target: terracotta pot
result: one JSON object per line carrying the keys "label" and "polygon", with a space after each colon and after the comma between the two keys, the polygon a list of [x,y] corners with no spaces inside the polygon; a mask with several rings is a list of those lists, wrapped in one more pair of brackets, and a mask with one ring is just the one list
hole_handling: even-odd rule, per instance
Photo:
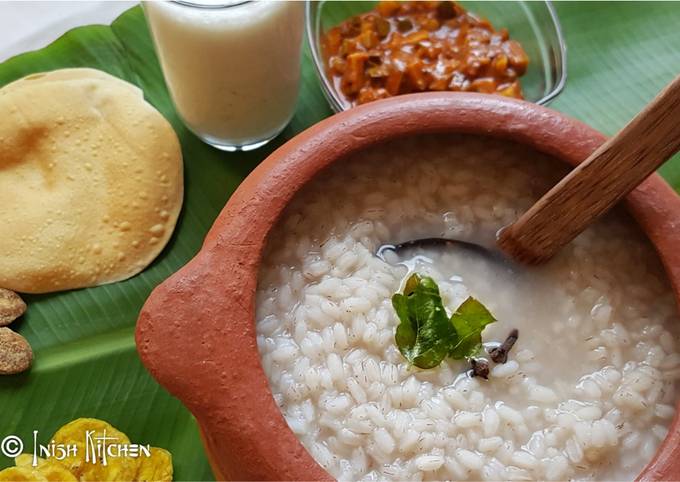
{"label": "terracotta pot", "polygon": [[[137,346],[143,362],[158,382],[179,398],[198,419],[214,471],[219,478],[245,480],[328,480],[332,478],[313,460],[286,424],[271,395],[257,349],[254,310],[258,268],[266,236],[289,201],[317,172],[344,156],[379,142],[414,134],[440,132],[457,132],[483,134],[526,144],[575,166],[606,139],[602,134],[577,121],[534,104],[487,95],[451,93],[431,93],[398,97],[361,106],[328,118],[295,137],[267,158],[239,187],[213,225],[198,256],[154,290],[141,312],[137,327]],[[680,248],[680,199],[658,175],[653,175],[626,199],[627,207],[653,242],[663,260],[676,295],[680,294]],[[667,438],[651,463],[643,470],[640,479],[678,479],[680,475],[680,423],[676,417]]]}

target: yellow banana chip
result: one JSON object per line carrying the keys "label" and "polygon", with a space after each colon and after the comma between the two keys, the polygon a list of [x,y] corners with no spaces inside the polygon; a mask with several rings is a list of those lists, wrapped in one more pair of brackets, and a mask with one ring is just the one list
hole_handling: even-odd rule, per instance
{"label": "yellow banana chip", "polygon": [[80,474],[80,481],[99,482],[109,482],[134,481],[138,466],[138,460],[129,458],[116,458],[108,461],[106,467],[102,464],[86,464]]}
{"label": "yellow banana chip", "polygon": [[141,482],[171,482],[173,479],[173,472],[172,457],[170,453],[166,450],[154,447],[150,449],[151,457],[141,457],[137,474],[134,480]]}
{"label": "yellow banana chip", "polygon": [[15,458],[15,464],[17,468],[26,468],[32,472],[31,476],[37,480],[46,480],[50,482],[78,482],[78,479],[65,467],[56,461],[49,461],[37,456],[37,466],[33,467],[33,456],[29,454],[21,454]]}
{"label": "yellow banana chip", "polygon": [[85,445],[86,435],[88,432],[92,432],[92,439],[103,436],[109,437],[113,439],[110,443],[123,444],[129,444],[131,440],[124,434],[116,429],[108,423],[101,420],[89,418],[79,418],[65,425],[56,432],[53,439],[57,444],[65,444],[80,443]]}
{"label": "yellow banana chip", "polygon": [[[16,467],[27,467],[33,469],[33,456],[29,454],[22,454],[14,458]],[[38,457],[38,465],[44,462],[44,459]]]}
{"label": "yellow banana chip", "polygon": [[[99,482],[116,481],[132,481],[139,465],[137,459],[123,458],[108,458],[104,460],[101,454],[93,453],[93,442],[103,436],[108,437],[107,444],[130,444],[129,438],[106,422],[100,420],[88,418],[82,418],[73,421],[59,429],[52,439],[57,444],[74,445],[78,447],[75,455],[70,455],[58,463],[67,468],[76,478],[82,481],[95,481]],[[85,441],[89,436],[90,444]]]}
{"label": "yellow banana chip", "polygon": [[0,481],[5,482],[44,482],[48,480],[43,475],[29,467],[11,467],[0,471]]}
{"label": "yellow banana chip", "polygon": [[[16,466],[0,471],[0,482],[21,482],[25,481],[46,482],[171,482],[173,478],[172,455],[162,448],[149,448],[150,456],[146,458],[145,449],[141,451],[139,445],[124,453],[122,449],[131,447],[129,438],[106,422],[96,419],[80,418],[59,429],[52,439],[54,443],[77,448],[69,451],[69,456],[62,460],[37,458],[37,467],[33,467],[33,456],[29,454],[21,454],[15,458]],[[105,447],[112,447],[116,449],[111,454]],[[125,456],[126,453],[138,454],[138,456]],[[118,456],[113,456],[119,454],[118,447],[123,453]]]}
{"label": "yellow banana chip", "polygon": [[78,482],[78,479],[68,470],[64,466],[57,462],[51,461],[46,461],[38,465],[36,472],[42,475],[48,482]]}

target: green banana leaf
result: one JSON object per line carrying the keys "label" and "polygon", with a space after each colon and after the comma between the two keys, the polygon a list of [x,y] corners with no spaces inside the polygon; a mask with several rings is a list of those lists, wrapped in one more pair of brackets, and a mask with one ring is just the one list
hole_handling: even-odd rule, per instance
{"label": "green banana leaf", "polygon": [[[193,418],[179,402],[158,386],[141,365],[134,346],[134,325],[141,306],[153,287],[179,268],[197,252],[205,234],[234,189],[257,163],[283,142],[331,113],[320,91],[307,50],[303,64],[303,82],[296,115],[282,135],[272,144],[255,152],[229,154],[216,151],[197,140],[179,121],[167,93],[140,7],[136,7],[123,14],[110,26],[91,26],[74,29],[44,49],[15,57],[0,65],[0,86],[30,73],[67,67],[86,66],[100,69],[139,85],[148,99],[170,120],[179,135],[185,159],[186,193],[184,209],[173,238],[160,257],[146,271],[130,280],[107,286],[39,296],[26,296],[29,308],[25,317],[13,325],[34,347],[36,358],[34,367],[28,374],[0,378],[0,442],[7,434],[22,437],[30,451],[33,431],[39,430],[39,441],[46,442],[58,427],[78,417],[95,417],[107,420],[136,441],[166,448],[174,454],[175,480],[206,480],[212,478]],[[567,89],[551,106],[582,120],[608,134],[616,132],[680,70],[680,3],[591,3],[569,2],[556,5],[569,49]],[[660,171],[675,188],[680,190],[680,158],[673,158]],[[12,460],[0,454],[0,468],[12,465]],[[11,236],[11,227],[1,226],[0,235]]]}

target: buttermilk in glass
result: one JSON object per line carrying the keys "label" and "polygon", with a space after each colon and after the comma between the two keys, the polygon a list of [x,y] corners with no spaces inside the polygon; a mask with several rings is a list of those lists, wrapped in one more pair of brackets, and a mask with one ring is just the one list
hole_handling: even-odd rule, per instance
{"label": "buttermilk in glass", "polygon": [[199,2],[171,1],[150,1],[143,4],[145,13],[168,88],[177,111],[187,127],[203,140],[217,148],[228,151],[249,150],[262,146],[281,132],[293,116],[300,79],[300,62],[304,17],[304,3],[299,1],[267,1],[215,2],[206,0]]}

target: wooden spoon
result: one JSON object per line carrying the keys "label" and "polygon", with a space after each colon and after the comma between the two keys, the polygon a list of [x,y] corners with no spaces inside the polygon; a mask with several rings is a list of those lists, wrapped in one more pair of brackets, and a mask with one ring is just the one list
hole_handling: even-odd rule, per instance
{"label": "wooden spoon", "polygon": [[611,208],[680,149],[680,76],[678,76],[617,134],[606,142],[548,192],[514,223],[501,230],[498,237],[498,246],[509,257],[524,264],[539,264],[548,260],[592,223]]}
{"label": "wooden spoon", "polygon": [[524,264],[536,265],[545,262],[630,192],[670,157],[680,149],[680,76],[678,76],[615,136],[606,142],[541,198],[515,222],[499,231],[497,245],[505,256],[501,256],[494,250],[475,242],[440,238],[417,239],[394,245],[386,245],[379,248],[377,254],[382,257],[386,251],[399,251],[412,248],[433,245],[456,246],[489,258],[509,258]]}

